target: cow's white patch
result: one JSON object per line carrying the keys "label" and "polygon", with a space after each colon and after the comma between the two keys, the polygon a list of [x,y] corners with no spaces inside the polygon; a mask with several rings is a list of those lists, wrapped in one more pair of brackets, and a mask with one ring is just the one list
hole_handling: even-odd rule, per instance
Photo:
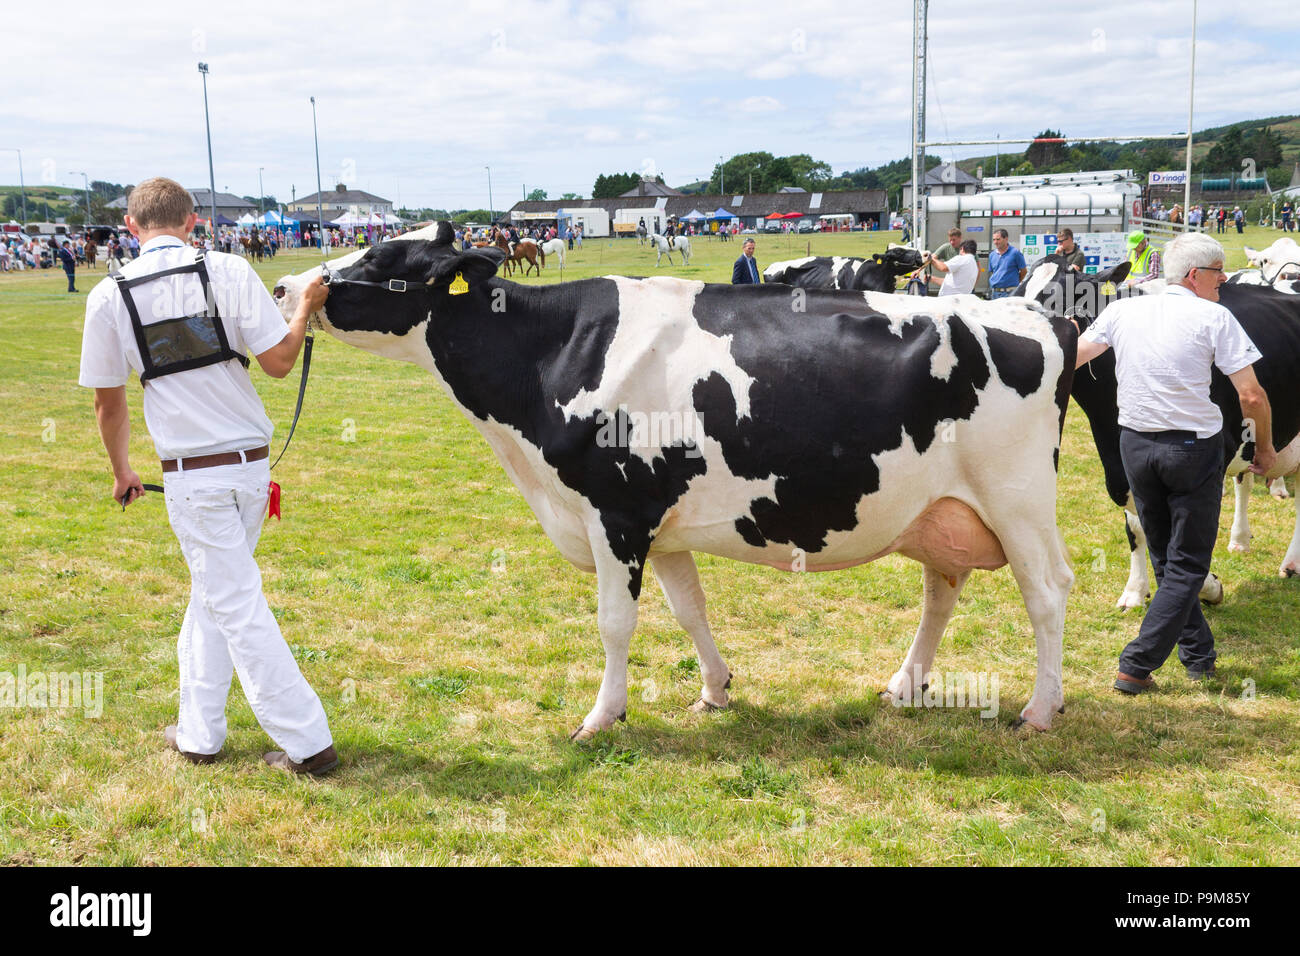
{"label": "cow's white patch", "polygon": [[1059,268],[1057,263],[1050,262],[1041,264],[1033,271],[1027,284],[1025,295],[1028,299],[1036,300],[1042,291],[1056,275]]}
{"label": "cow's white patch", "polygon": [[717,336],[702,329],[693,317],[694,300],[705,283],[664,278],[636,280],[610,275],[619,294],[618,325],[607,352],[601,383],[592,391],[584,389],[561,408],[567,419],[613,415],[622,407],[630,419],[629,449],[649,463],[661,455],[663,448],[687,439],[697,439],[704,432],[695,421],[682,421],[681,435],[661,426],[665,416],[690,414],[693,407],[692,393],[696,384],[714,374],[720,374],[730,384],[740,419],[750,415],[749,389],[754,379],[737,365],[730,352],[730,336]]}
{"label": "cow's white patch", "polygon": [[933,316],[933,321],[938,332],[940,341],[935,351],[931,357],[931,375],[946,382],[957,363],[957,357],[951,345],[951,333],[947,316]]}

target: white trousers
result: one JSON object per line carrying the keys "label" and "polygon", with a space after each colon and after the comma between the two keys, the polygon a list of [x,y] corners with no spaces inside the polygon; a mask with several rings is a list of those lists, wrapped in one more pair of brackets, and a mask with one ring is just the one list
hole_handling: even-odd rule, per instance
{"label": "white trousers", "polygon": [[263,594],[261,574],[253,556],[268,505],[269,461],[263,461],[169,473],[165,478],[165,497],[169,519],[191,574],[191,595],[178,641],[180,699],[177,743],[182,751],[211,755],[221,749],[227,733],[225,709],[234,670],[259,724],[292,761],[301,762],[331,746],[332,739],[322,704],[299,670]]}

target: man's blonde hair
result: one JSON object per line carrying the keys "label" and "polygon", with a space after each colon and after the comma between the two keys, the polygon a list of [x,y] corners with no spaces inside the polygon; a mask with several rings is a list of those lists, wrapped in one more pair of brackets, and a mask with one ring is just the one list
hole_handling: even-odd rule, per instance
{"label": "man's blonde hair", "polygon": [[191,194],[177,182],[163,177],[155,177],[146,180],[135,186],[128,198],[127,211],[141,229],[184,227],[194,210],[194,200]]}

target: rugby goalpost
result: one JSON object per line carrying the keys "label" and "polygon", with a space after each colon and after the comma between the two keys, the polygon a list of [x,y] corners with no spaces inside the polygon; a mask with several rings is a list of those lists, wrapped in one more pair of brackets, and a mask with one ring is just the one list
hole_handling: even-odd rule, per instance
{"label": "rugby goalpost", "polygon": [[930,141],[925,139],[926,107],[926,70],[928,39],[928,0],[914,0],[912,110],[911,120],[912,162],[911,219],[913,247],[919,250],[927,248],[926,221],[921,212],[924,183],[924,157],[926,148],[977,145],[1052,143],[1087,140],[1106,140],[1118,142],[1144,140],[1185,140],[1184,217],[1190,210],[1190,197],[1193,133],[1195,63],[1198,0],[1192,0],[1192,23],[1187,128],[1185,133],[1149,135],[1094,136],[1066,138],[1050,138]]}

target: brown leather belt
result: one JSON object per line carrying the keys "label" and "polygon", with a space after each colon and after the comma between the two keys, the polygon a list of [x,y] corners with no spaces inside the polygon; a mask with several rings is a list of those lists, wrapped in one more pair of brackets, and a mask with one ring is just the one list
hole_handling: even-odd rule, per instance
{"label": "brown leather belt", "polygon": [[179,471],[187,471],[224,465],[239,464],[243,461],[254,462],[269,458],[269,444],[243,452],[231,452],[177,459],[161,459],[161,469],[165,474]]}

